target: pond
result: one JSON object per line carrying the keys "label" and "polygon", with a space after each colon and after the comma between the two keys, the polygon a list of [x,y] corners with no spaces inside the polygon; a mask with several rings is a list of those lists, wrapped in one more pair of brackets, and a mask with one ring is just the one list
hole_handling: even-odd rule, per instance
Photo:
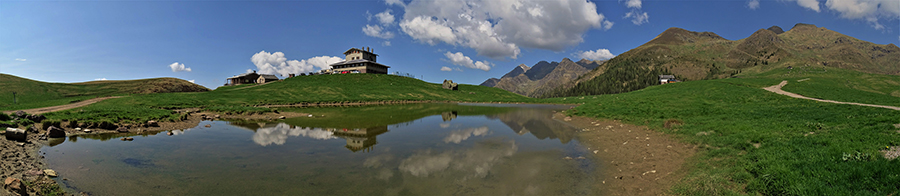
{"label": "pond", "polygon": [[134,141],[119,141],[124,135],[113,134],[70,137],[61,143],[41,149],[48,166],[59,173],[57,180],[70,191],[85,192],[95,195],[589,195],[595,184],[595,163],[585,157],[587,151],[574,140],[575,128],[551,118],[554,111],[564,110],[569,106],[535,105],[439,104],[409,104],[403,105],[323,108],[284,108],[278,110],[309,113],[313,116],[265,122],[247,121],[203,121],[195,128],[172,131],[171,137],[165,132],[152,135],[136,135]]}

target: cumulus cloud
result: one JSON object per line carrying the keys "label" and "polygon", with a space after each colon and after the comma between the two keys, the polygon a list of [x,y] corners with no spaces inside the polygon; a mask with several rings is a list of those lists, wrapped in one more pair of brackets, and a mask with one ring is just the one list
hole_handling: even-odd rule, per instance
{"label": "cumulus cloud", "polygon": [[291,136],[295,137],[300,136],[321,140],[336,139],[332,132],[319,128],[305,128],[297,127],[293,128],[289,125],[284,123],[280,123],[273,127],[266,127],[257,129],[252,138],[253,141],[259,145],[264,146],[274,144],[279,145],[283,145],[288,137]]}
{"label": "cumulus cloud", "polygon": [[440,69],[440,71],[451,71],[454,70],[450,68],[445,66],[442,66]]}
{"label": "cumulus cloud", "polygon": [[647,12],[643,12],[637,9],[635,9],[630,12],[626,13],[625,17],[624,18],[626,19],[631,18],[632,23],[636,25],[640,25],[649,22],[649,17]]}
{"label": "cumulus cloud", "polygon": [[610,59],[615,57],[615,55],[611,53],[608,49],[598,49],[593,51],[589,50],[590,51],[583,51],[575,54],[580,58],[595,60],[605,60]]}
{"label": "cumulus cloud", "polygon": [[[610,29],[613,23],[605,19],[604,15],[599,13],[595,4],[584,0],[567,0],[553,1],[533,0],[511,1],[477,0],[444,1],[422,0],[414,0],[405,5],[403,16],[399,23],[402,32],[420,42],[432,45],[442,43],[473,48],[479,55],[497,59],[517,58],[521,47],[542,49],[554,51],[561,51],[567,47],[583,42],[583,34],[591,28]],[[391,0],[388,4],[404,5]]]}
{"label": "cumulus cloud", "polygon": [[885,28],[879,21],[879,19],[887,19],[889,20],[900,19],[900,1],[894,0],[827,0],[825,6],[830,9],[839,12],[842,18],[851,19],[863,19],[874,28],[880,30]]}
{"label": "cumulus cloud", "polygon": [[636,8],[640,9],[642,7],[642,3],[641,0],[627,0],[626,3],[627,7],[630,8]]}
{"label": "cumulus cloud", "polygon": [[816,12],[820,12],[820,8],[818,0],[796,0],[799,6],[800,5],[802,7],[807,8]]}
{"label": "cumulus cloud", "polygon": [[98,78],[93,80],[97,81],[104,81],[108,79],[105,78]]}
{"label": "cumulus cloud", "polygon": [[24,61],[22,62],[27,61],[27,59],[17,58],[16,57],[15,61]]}
{"label": "cumulus cloud", "polygon": [[486,126],[482,126],[482,127],[462,129],[460,130],[455,130],[450,132],[450,135],[447,136],[442,140],[446,143],[454,143],[458,144],[463,141],[473,136],[484,136],[488,134],[490,129]]}
{"label": "cumulus cloud", "polygon": [[366,26],[362,28],[362,30],[365,34],[369,36],[374,37],[385,39],[390,39],[394,37],[394,35],[392,32],[384,30],[381,26],[377,25],[366,25]]}
{"label": "cumulus cloud", "polygon": [[[303,60],[288,60],[282,52],[267,53],[265,50],[251,56],[251,60],[257,68],[259,74],[275,74],[283,76],[286,76],[292,73],[302,73],[316,71],[329,68],[330,64],[336,63],[345,60],[343,58],[332,56],[318,56]],[[248,70],[248,72],[253,70]]]}
{"label": "cumulus cloud", "polygon": [[388,25],[394,22],[395,17],[391,14],[392,10],[388,9],[383,12],[376,14],[375,16],[381,24],[386,25]]}
{"label": "cumulus cloud", "polygon": [[169,65],[170,69],[171,67],[172,72],[179,72],[183,71],[190,72],[193,70],[190,68],[186,68],[184,64],[176,62]]}
{"label": "cumulus cloud", "polygon": [[390,5],[397,5],[402,7],[406,7],[405,3],[402,2],[402,0],[385,0],[385,4]]}
{"label": "cumulus cloud", "polygon": [[760,4],[759,0],[749,0],[747,6],[752,10],[754,10],[759,8]]}
{"label": "cumulus cloud", "polygon": [[473,61],[472,59],[460,52],[453,53],[447,52],[444,54],[451,63],[456,65],[474,69],[480,69],[488,72],[491,68],[492,64],[488,62],[482,61]]}

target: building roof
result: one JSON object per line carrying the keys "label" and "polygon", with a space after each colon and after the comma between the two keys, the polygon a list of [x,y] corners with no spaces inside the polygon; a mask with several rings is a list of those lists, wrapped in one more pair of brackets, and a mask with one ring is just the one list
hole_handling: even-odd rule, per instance
{"label": "building roof", "polygon": [[675,76],[673,75],[659,75],[659,78],[662,79],[675,79]]}
{"label": "building roof", "polygon": [[346,55],[350,53],[355,50],[359,51],[373,55],[378,56],[377,54],[361,49],[356,48],[352,48],[350,49],[349,49],[342,54],[345,54]]}
{"label": "building roof", "polygon": [[279,80],[278,79],[278,77],[274,75],[264,74],[260,74],[260,77],[267,79]]}
{"label": "building roof", "polygon": [[356,60],[344,61],[343,61],[329,65],[333,67],[333,66],[351,64],[364,63],[368,63],[376,65],[381,66],[388,68],[390,68],[391,67],[372,61],[371,61],[364,59],[354,59]]}

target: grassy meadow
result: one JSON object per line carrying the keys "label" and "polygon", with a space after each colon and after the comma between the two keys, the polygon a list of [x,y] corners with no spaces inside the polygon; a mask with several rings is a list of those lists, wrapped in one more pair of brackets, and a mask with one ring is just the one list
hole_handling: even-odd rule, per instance
{"label": "grassy meadow", "polygon": [[105,121],[133,123],[154,119],[159,120],[176,120],[183,117],[170,109],[199,108],[203,110],[227,113],[263,113],[272,111],[272,109],[259,106],[276,105],[287,105],[309,103],[335,103],[397,101],[452,101],[475,102],[534,102],[538,100],[519,95],[497,88],[461,84],[458,91],[444,90],[440,84],[429,83],[413,78],[390,75],[368,74],[343,74],[341,75],[318,75],[289,78],[282,81],[259,85],[244,85],[223,87],[207,92],[185,93],[164,93],[139,95],[107,100],[87,106],[71,110],[50,113],[46,114],[47,118],[87,121]]}
{"label": "grassy meadow", "polygon": [[783,70],[776,70],[750,77],[686,82],[655,86],[628,93],[551,99],[555,101],[583,104],[567,112],[571,114],[624,121],[632,124],[645,125],[700,147],[699,154],[690,160],[687,166],[689,175],[673,188],[673,193],[680,195],[895,195],[900,192],[900,160],[885,160],[879,151],[887,147],[900,145],[900,130],[892,125],[900,123],[900,111],[878,108],[826,103],[788,97],[766,91],[760,88],[777,84],[783,80],[791,81],[784,90],[818,98],[891,105],[900,104],[900,97],[890,95],[891,89],[897,90],[897,76],[875,75],[829,68],[828,71],[800,73]]}

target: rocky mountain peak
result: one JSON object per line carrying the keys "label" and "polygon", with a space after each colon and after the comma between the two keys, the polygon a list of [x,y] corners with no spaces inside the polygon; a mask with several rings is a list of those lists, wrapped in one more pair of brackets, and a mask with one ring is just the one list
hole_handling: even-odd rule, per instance
{"label": "rocky mountain peak", "polygon": [[784,31],[781,27],[777,26],[773,26],[771,27],[770,27],[766,30],[769,30],[775,33],[775,34],[779,34],[784,33]]}

